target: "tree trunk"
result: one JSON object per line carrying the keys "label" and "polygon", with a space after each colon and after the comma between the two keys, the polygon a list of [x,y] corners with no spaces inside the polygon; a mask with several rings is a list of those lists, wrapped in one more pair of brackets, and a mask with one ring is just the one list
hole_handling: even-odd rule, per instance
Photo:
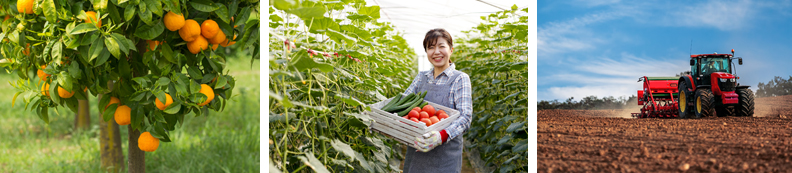
{"label": "tree trunk", "polygon": [[[120,133],[119,125],[113,120],[108,121],[104,121],[102,111],[103,113],[104,106],[97,106],[100,110],[99,112],[100,136],[101,168],[110,172],[118,172],[124,169],[124,157],[122,148],[121,144]],[[108,87],[112,89],[114,85],[112,82],[108,82]],[[99,94],[97,99],[101,100],[103,98],[104,94]],[[86,106],[88,103],[86,99]],[[82,110],[82,107],[79,108]]]}
{"label": "tree trunk", "polygon": [[90,117],[89,102],[86,98],[86,100],[78,100],[78,111],[75,115],[74,128],[75,131],[80,130],[88,130],[90,127]]}
{"label": "tree trunk", "polygon": [[[101,168],[110,172],[118,172],[124,168],[124,158],[122,150],[119,125],[113,120],[106,122],[103,120],[101,112],[99,115],[100,132],[100,136]],[[104,95],[100,93],[99,97],[100,101],[103,96]],[[87,106],[87,100],[86,103]]]}
{"label": "tree trunk", "polygon": [[139,130],[135,130],[130,126],[128,126],[129,131],[128,140],[128,144],[129,170],[130,173],[145,173],[145,152],[141,150],[138,146],[138,139],[141,133]]}

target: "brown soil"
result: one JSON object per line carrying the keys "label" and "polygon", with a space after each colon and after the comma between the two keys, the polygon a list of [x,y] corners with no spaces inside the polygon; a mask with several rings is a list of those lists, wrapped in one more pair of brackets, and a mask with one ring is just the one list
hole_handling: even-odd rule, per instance
{"label": "brown soil", "polygon": [[784,172],[792,169],[792,112],[792,96],[757,98],[755,117],[716,117],[697,119],[637,119],[613,117],[630,117],[622,113],[638,110],[538,110],[538,141],[537,156],[539,172],[678,172],[682,171],[695,172]]}

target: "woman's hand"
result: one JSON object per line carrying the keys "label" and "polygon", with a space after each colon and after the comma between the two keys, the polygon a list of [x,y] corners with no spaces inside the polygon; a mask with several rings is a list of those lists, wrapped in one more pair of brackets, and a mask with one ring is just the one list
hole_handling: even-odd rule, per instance
{"label": "woman's hand", "polygon": [[441,138],[441,134],[437,131],[430,131],[432,132],[422,135],[424,136],[416,137],[414,144],[415,143],[417,147],[417,150],[423,152],[427,152],[442,144]]}

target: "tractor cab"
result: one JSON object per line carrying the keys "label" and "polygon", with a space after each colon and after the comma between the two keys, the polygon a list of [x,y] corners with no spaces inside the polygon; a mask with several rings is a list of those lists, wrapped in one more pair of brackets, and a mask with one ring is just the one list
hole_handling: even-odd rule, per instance
{"label": "tractor cab", "polygon": [[[690,56],[691,74],[692,77],[696,79],[692,81],[697,85],[712,85],[712,77],[715,76],[717,78],[719,78],[714,81],[723,80],[727,80],[725,82],[735,82],[737,81],[732,79],[737,78],[733,75],[732,60],[733,54],[719,54],[716,53],[712,54],[704,54],[692,55]],[[712,74],[716,73],[715,75]]]}

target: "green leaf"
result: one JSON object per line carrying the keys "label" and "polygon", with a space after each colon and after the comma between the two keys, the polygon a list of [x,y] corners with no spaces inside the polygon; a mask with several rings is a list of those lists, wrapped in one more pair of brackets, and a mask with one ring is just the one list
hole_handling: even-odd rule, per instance
{"label": "green leaf", "polygon": [[80,34],[88,32],[97,30],[97,29],[96,25],[87,23],[83,23],[78,25],[72,30],[70,34],[73,35]]}
{"label": "green leaf", "polygon": [[57,19],[57,9],[55,6],[54,0],[43,0],[43,2],[41,2],[40,8],[42,8],[47,21],[51,23],[55,23]]}
{"label": "green leaf", "polygon": [[106,62],[109,58],[111,54],[110,53],[107,49],[103,49],[99,55],[95,64],[93,65],[96,67],[100,66],[101,65]]}
{"label": "green leaf", "polygon": [[296,7],[297,6],[297,2],[294,0],[275,0],[273,4],[273,6],[277,9],[287,11],[292,9]]}
{"label": "green leaf", "polygon": [[304,20],[309,20],[312,18],[323,18],[324,13],[326,12],[325,8],[321,7],[303,7],[296,9],[287,11],[287,13],[293,14],[299,17]]}
{"label": "green leaf", "polygon": [[160,86],[166,86],[170,84],[170,79],[165,77],[160,77],[157,82],[157,85]]}
{"label": "green leaf", "polygon": [[[317,32],[317,30],[328,30],[326,29],[340,30],[339,24],[332,19],[330,18],[323,18],[319,19],[313,19],[312,24],[310,20],[305,21],[307,25],[310,22],[311,26],[310,30],[313,32]],[[273,15],[269,18],[272,19],[272,16],[276,17],[278,16]]]}
{"label": "green leaf", "polygon": [[163,112],[167,113],[168,114],[175,114],[179,112],[181,108],[181,104],[179,103],[173,102],[175,103],[173,103],[166,108]]}
{"label": "green leaf", "polygon": [[527,71],[528,62],[526,61],[524,62],[520,62],[511,64],[510,66],[510,70]]}
{"label": "green leaf", "polygon": [[290,65],[295,67],[298,71],[302,71],[306,69],[315,68],[319,69],[323,72],[327,73],[333,71],[334,67],[332,65],[324,63],[319,62],[315,62],[313,59],[306,56],[297,56],[296,58],[291,61]]}
{"label": "green leaf", "polygon": [[146,0],[147,10],[150,11],[159,16],[163,16],[163,8],[161,3],[160,0]]}
{"label": "green leaf", "polygon": [[79,67],[79,63],[73,62],[74,63],[70,63],[68,70],[69,74],[74,78],[77,79],[81,79],[82,77],[82,72],[80,68]]}
{"label": "green leaf", "polygon": [[142,25],[136,29],[135,33],[135,37],[136,36],[145,40],[152,40],[161,34],[164,30],[164,26],[162,22],[156,22],[156,24],[152,26],[148,25]]}
{"label": "green leaf", "polygon": [[511,8],[511,10],[517,10],[518,8],[518,7],[515,3]]}
{"label": "green leaf", "polygon": [[135,6],[130,6],[126,8],[125,7],[124,15],[125,21],[131,21],[134,17],[136,13],[137,9]]}
{"label": "green leaf", "polygon": [[380,7],[378,6],[371,6],[367,7],[363,7],[358,10],[359,15],[360,14],[367,15],[373,18],[373,19],[377,19],[380,18]]}
{"label": "green leaf", "polygon": [[323,165],[321,161],[320,161],[314,156],[312,152],[306,152],[304,156],[298,156],[299,159],[306,165],[318,173],[330,173],[330,171]]}
{"label": "green leaf", "polygon": [[349,105],[354,107],[356,106],[365,105],[365,104],[356,99],[341,93],[337,93],[334,97],[335,98],[341,100],[345,103]]}
{"label": "green leaf", "polygon": [[356,153],[349,145],[336,139],[334,139],[331,143],[331,145],[335,150],[348,156],[354,160],[357,158],[355,153]]}
{"label": "green leaf", "polygon": [[104,37],[104,39],[105,45],[111,54],[118,59],[121,59],[121,53],[118,42],[112,37]]}
{"label": "green leaf", "polygon": [[220,7],[214,5],[214,3],[210,1],[204,0],[193,0],[195,1],[191,1],[190,4],[193,8],[199,11],[206,12],[208,13],[216,10]]}
{"label": "green leaf", "polygon": [[324,34],[328,35],[328,36],[339,44],[345,43],[348,44],[354,44],[357,42],[355,38],[350,37],[347,35],[334,30],[329,30]]}
{"label": "green leaf", "polygon": [[90,47],[89,51],[90,55],[89,61],[92,61],[100,55],[102,50],[104,49],[104,42],[100,39],[96,39]]}
{"label": "green leaf", "polygon": [[126,56],[129,52],[129,48],[131,47],[134,48],[134,45],[127,39],[123,35],[116,33],[111,34],[111,36],[115,39],[118,44],[118,45],[122,52],[126,53],[125,54]]}
{"label": "green leaf", "polygon": [[141,22],[142,21],[148,25],[154,25],[154,23],[163,23],[161,22],[156,22],[153,20],[153,16],[151,11],[149,9],[143,8],[144,6],[142,5],[144,5],[141,1],[140,11],[137,15],[141,18]]}
{"label": "green leaf", "polygon": [[523,152],[527,151],[528,145],[527,139],[525,139],[520,141],[512,148],[512,152],[516,153]]}
{"label": "green leaf", "polygon": [[220,19],[226,23],[230,23],[231,21],[230,17],[228,13],[228,8],[224,5],[220,3],[215,3],[215,5],[217,8],[218,9],[214,11]]}
{"label": "green leaf", "polygon": [[51,50],[51,57],[54,59],[62,59],[63,56],[62,51],[62,42],[61,44],[60,40],[56,40],[55,42],[54,40]]}
{"label": "green leaf", "polygon": [[270,91],[269,93],[269,97],[274,99],[276,100],[283,105],[284,108],[289,108],[293,107],[293,105],[288,98],[288,95],[284,96],[277,95],[277,94]]}
{"label": "green leaf", "polygon": [[172,63],[177,63],[176,59],[174,56],[174,54],[169,44],[162,44],[161,47],[162,56],[167,60]]}
{"label": "green leaf", "polygon": [[512,136],[507,135],[503,137],[499,140],[498,141],[496,144],[497,145],[502,145],[506,143],[507,142],[512,139]]}
{"label": "green leaf", "polygon": [[[73,80],[72,76],[69,75],[67,71],[61,71],[58,76],[58,78],[57,80],[59,85],[68,91],[74,91],[73,84]],[[57,96],[57,93],[56,94]]]}
{"label": "green leaf", "polygon": [[114,116],[114,112],[115,112],[119,105],[118,103],[113,103],[104,110],[103,116],[103,120],[106,122],[112,121]]}

